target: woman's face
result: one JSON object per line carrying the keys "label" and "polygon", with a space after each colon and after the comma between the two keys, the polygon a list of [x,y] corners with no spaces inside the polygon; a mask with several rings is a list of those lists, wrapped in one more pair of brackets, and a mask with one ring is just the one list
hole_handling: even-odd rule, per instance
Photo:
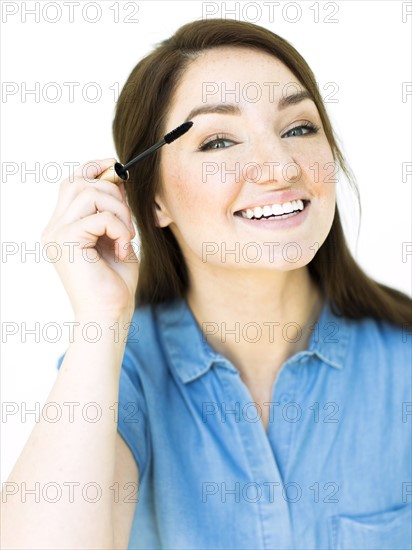
{"label": "woman's face", "polygon": [[204,52],[189,65],[177,89],[168,112],[166,130],[170,131],[187,120],[193,120],[193,126],[184,136],[161,149],[161,191],[156,197],[159,226],[169,225],[181,248],[189,267],[200,262],[233,268],[291,270],[308,264],[327,236],[333,220],[335,205],[335,184],[337,170],[315,103],[300,93],[306,91],[285,65],[271,55],[250,49],[227,47]]}

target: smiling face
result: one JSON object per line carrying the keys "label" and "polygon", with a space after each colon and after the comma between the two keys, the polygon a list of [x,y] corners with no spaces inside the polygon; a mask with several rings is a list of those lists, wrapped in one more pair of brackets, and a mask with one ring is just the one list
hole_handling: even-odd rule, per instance
{"label": "smiling face", "polygon": [[181,80],[169,108],[166,126],[168,132],[188,119],[193,120],[193,126],[184,136],[161,150],[161,192],[156,196],[158,221],[161,227],[169,226],[179,243],[189,268],[207,262],[208,266],[234,268],[290,270],[307,265],[326,238],[332,224],[335,207],[334,159],[315,104],[288,68],[276,58],[264,52],[243,48],[216,48],[202,53],[190,63]]}

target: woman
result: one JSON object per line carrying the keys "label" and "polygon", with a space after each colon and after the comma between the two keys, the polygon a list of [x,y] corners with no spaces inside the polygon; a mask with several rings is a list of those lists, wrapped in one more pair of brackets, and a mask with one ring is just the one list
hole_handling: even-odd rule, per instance
{"label": "woman", "polygon": [[[133,168],[126,186],[98,178],[114,160],[97,161],[79,171],[74,182],[62,181],[58,205],[44,233],[44,241],[75,242],[74,255],[56,266],[72,302],[76,321],[75,334],[48,400],[58,402],[97,403],[103,413],[99,421],[66,422],[64,430],[40,423],[35,429],[9,479],[79,484],[82,491],[74,506],[63,498],[53,504],[8,502],[3,514],[8,547],[77,548],[411,548],[410,345],[411,299],[367,277],[353,259],[345,243],[336,202],[336,184],[341,185],[341,172],[352,181],[309,67],[292,46],[269,31],[252,24],[226,20],[206,20],[186,24],[135,67],[119,98],[113,129],[119,160],[125,162],[186,120],[193,120],[193,127],[183,136]],[[130,209],[137,222],[141,244],[139,268],[130,241],[134,234]],[[92,481],[101,491],[92,503],[83,494]],[[85,336],[92,322],[101,328],[98,340]],[[24,521],[26,529],[11,534]]]}

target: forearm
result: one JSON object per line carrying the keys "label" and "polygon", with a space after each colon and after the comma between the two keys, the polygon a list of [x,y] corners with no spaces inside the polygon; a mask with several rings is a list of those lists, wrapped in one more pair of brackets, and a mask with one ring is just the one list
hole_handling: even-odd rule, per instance
{"label": "forearm", "polygon": [[[77,319],[73,340],[68,349],[54,385],[45,403],[55,403],[58,410],[62,412],[61,418],[55,422],[46,421],[43,416],[33,430],[3,489],[2,500],[2,543],[4,548],[57,549],[113,548],[113,536],[111,510],[113,494],[112,490],[115,460],[115,444],[117,428],[117,408],[119,379],[127,332],[123,327],[130,319],[109,319],[103,320]],[[85,324],[92,321],[101,332],[100,338],[93,342],[97,331],[91,337],[92,325],[86,335]],[[39,490],[34,494],[28,494],[24,499],[24,489],[34,489],[37,483]],[[116,322],[120,332],[112,330]]]}

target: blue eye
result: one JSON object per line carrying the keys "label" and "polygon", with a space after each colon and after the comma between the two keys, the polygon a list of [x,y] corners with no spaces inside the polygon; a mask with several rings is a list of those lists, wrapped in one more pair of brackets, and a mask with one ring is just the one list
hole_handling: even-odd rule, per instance
{"label": "blue eye", "polygon": [[[199,151],[207,151],[212,150],[225,149],[231,146],[236,143],[234,141],[228,138],[223,135],[217,135],[208,141],[202,143],[198,148]],[[300,124],[292,128],[287,132],[281,136],[282,138],[287,137],[301,137],[312,134],[315,134],[319,131],[320,127],[308,122]]]}
{"label": "blue eye", "polygon": [[202,144],[199,146],[199,150],[203,151],[210,150],[214,150],[227,148],[228,147],[223,144],[226,143],[233,144],[234,142],[232,140],[228,139],[223,136],[216,136],[215,138]]}
{"label": "blue eye", "polygon": [[311,123],[304,123],[306,124],[301,124],[291,129],[282,136],[282,138],[285,137],[299,137],[311,134],[314,134],[318,132],[320,128]]}

